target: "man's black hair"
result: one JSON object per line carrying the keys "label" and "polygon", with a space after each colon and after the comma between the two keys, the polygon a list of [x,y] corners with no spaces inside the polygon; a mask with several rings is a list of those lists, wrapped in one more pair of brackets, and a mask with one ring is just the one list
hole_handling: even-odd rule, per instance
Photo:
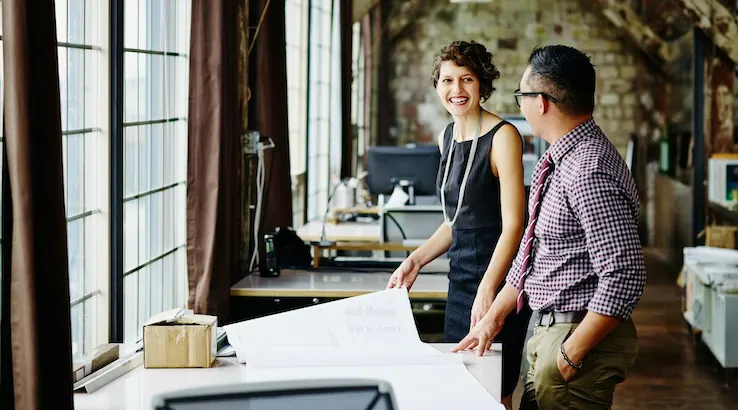
{"label": "man's black hair", "polygon": [[560,111],[572,115],[583,115],[590,114],[594,111],[595,77],[595,69],[588,56],[579,50],[572,47],[561,45],[550,45],[548,46],[535,48],[529,57],[530,75],[528,81],[531,86],[540,88],[531,91],[539,91],[548,93],[557,99],[556,104]]}

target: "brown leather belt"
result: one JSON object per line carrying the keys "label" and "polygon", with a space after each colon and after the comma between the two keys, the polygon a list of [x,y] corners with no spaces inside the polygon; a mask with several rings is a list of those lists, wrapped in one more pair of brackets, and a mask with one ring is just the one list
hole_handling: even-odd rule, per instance
{"label": "brown leather belt", "polygon": [[548,311],[544,312],[538,311],[533,311],[532,319],[534,322],[534,326],[550,326],[559,323],[578,323],[582,321],[588,311],[578,311],[562,312]]}

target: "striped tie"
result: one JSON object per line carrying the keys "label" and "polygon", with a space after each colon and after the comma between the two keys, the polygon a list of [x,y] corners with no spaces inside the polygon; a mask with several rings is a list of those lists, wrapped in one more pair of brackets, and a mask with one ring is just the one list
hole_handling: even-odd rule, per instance
{"label": "striped tie", "polygon": [[542,169],[537,181],[536,188],[533,198],[533,207],[531,211],[530,218],[524,239],[525,246],[523,259],[521,269],[521,275],[518,287],[519,293],[517,300],[517,312],[521,311],[524,305],[524,284],[528,271],[531,266],[530,262],[533,244],[535,224],[541,207],[542,193],[546,180],[553,169],[553,164],[551,161],[550,154],[548,151],[543,158]]}

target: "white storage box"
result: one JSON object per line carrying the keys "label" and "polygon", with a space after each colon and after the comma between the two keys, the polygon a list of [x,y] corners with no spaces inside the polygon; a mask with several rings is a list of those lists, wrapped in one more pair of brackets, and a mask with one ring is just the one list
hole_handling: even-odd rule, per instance
{"label": "white storage box", "polygon": [[710,330],[711,320],[710,314],[711,304],[711,288],[703,282],[698,275],[692,272],[698,271],[697,264],[685,264],[684,272],[686,279],[686,308],[684,314],[686,320],[692,328],[704,332]]}
{"label": "white storage box", "polygon": [[738,309],[738,251],[716,248],[699,247],[702,249],[692,248],[684,248],[685,259],[684,272],[686,276],[686,290],[687,294],[685,318],[692,327],[702,331],[702,340],[725,369],[738,367]]}

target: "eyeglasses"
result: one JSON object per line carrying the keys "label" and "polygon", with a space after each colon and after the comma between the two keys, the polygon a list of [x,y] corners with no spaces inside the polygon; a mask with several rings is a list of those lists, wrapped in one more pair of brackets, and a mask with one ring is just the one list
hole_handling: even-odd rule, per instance
{"label": "eyeglasses", "polygon": [[540,95],[554,103],[558,102],[556,98],[544,92],[521,92],[520,89],[516,89],[513,94],[515,98],[516,102],[519,107],[521,106],[520,101],[520,97],[526,97],[524,96],[533,97]]}

